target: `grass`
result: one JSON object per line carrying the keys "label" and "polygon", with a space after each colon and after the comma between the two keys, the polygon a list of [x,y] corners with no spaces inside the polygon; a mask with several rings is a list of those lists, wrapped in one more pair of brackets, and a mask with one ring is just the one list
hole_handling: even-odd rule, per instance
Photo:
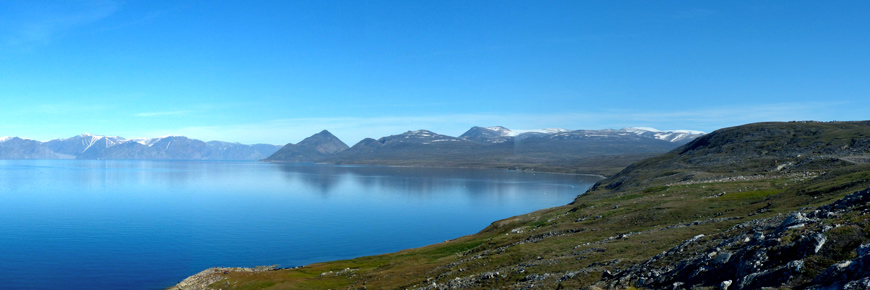
{"label": "grass", "polygon": [[783,192],[779,189],[770,189],[766,190],[759,190],[755,191],[739,192],[729,193],[722,196],[718,198],[724,201],[747,200],[752,200],[765,199],[770,196],[776,194]]}

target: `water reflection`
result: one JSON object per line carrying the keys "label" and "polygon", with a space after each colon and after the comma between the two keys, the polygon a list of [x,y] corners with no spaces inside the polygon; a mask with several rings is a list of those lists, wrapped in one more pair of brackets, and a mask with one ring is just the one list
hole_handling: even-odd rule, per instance
{"label": "water reflection", "polygon": [[[490,170],[288,164],[253,162],[199,161],[0,160],[0,261],[0,279],[9,289],[22,289],[32,281],[45,281],[45,289],[158,289],[208,267],[219,265],[251,266],[273,264],[288,266],[390,252],[425,245],[477,232],[493,221],[547,207],[565,204],[597,181],[596,177]],[[150,282],[133,282],[145,271]]]}
{"label": "water reflection", "polygon": [[484,199],[491,198],[495,195],[513,195],[521,192],[546,194],[564,191],[572,191],[574,195],[582,193],[589,186],[582,186],[576,190],[571,190],[578,185],[594,183],[601,178],[594,176],[517,172],[505,170],[493,170],[442,168],[387,167],[377,166],[342,166],[311,164],[274,164],[283,174],[289,184],[302,184],[306,187],[326,196],[341,188],[359,188],[366,192],[383,194],[387,193],[416,196],[418,198],[427,198],[434,194],[442,194],[446,192],[460,192],[475,199]]}

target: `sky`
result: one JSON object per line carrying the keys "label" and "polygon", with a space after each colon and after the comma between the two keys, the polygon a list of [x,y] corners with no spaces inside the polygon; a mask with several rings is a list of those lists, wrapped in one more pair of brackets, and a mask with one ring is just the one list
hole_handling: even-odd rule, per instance
{"label": "sky", "polygon": [[513,129],[617,129],[629,126],[708,131],[754,122],[804,120],[870,120],[870,22],[866,17],[869,1],[340,1],[0,1],[0,136],[15,136],[44,141],[87,133],[135,138],[180,135],[203,140],[278,144],[295,143],[326,128],[350,146],[366,137],[378,138],[420,128],[456,137],[473,126],[503,126]]}

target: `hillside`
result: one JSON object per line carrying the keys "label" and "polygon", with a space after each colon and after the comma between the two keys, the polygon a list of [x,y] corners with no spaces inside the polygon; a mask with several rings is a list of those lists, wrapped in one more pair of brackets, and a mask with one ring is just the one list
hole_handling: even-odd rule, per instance
{"label": "hillside", "polygon": [[638,287],[652,289],[690,289],[698,287],[709,289],[756,289],[762,287],[801,289],[866,289],[870,284],[870,215],[870,165],[867,157],[870,153],[870,122],[806,123],[760,123],[718,130],[660,156],[639,162],[604,180],[570,204],[497,221],[479,233],[425,247],[383,255],[308,265],[300,268],[265,271],[226,269],[227,275],[210,268],[197,276],[211,283],[211,289],[531,289],[589,289]]}

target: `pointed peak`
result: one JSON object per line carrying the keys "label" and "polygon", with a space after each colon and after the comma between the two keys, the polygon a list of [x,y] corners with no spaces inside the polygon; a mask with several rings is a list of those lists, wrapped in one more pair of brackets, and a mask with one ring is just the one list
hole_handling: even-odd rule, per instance
{"label": "pointed peak", "polygon": [[327,130],[325,129],[316,134],[314,135],[320,135],[333,136],[334,138],[334,135],[330,132]]}
{"label": "pointed peak", "polygon": [[346,144],[337,137],[328,131],[324,129],[323,131],[308,137],[304,139],[295,145],[315,144],[326,141],[329,142],[334,142],[339,143],[346,148]]}

